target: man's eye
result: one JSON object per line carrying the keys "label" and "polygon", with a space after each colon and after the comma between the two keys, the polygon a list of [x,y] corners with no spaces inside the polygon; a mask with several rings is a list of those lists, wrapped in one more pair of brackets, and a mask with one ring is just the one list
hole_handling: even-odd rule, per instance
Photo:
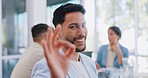
{"label": "man's eye", "polygon": [[83,29],[84,28],[88,28],[86,26],[86,24],[82,24]]}
{"label": "man's eye", "polygon": [[83,28],[86,28],[86,25],[82,25]]}
{"label": "man's eye", "polygon": [[75,26],[70,26],[70,28],[74,29],[75,28],[77,27]]}

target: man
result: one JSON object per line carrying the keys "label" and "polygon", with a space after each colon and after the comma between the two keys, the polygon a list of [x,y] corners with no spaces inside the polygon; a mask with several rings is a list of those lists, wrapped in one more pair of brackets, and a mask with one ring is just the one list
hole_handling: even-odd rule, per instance
{"label": "man", "polygon": [[[43,45],[47,61],[47,64],[45,59],[44,59],[35,64],[35,65],[32,72],[32,77],[35,78],[51,78],[49,77],[58,78],[64,78],[63,76],[61,77],[57,77],[55,76],[60,76],[59,73],[63,72],[66,74],[66,78],[97,78],[97,75],[95,63],[88,57],[80,53],[84,51],[86,47],[86,43],[87,31],[85,17],[84,19],[85,10],[82,5],[69,3],[68,4],[62,5],[54,11],[53,24],[55,25],[56,29],[54,33],[54,35],[51,32],[48,33],[51,35],[53,35],[53,36],[49,36],[50,38],[43,41],[44,44]],[[69,43],[65,42],[64,41],[68,41],[73,44],[75,45],[76,49],[74,53],[72,52],[73,47]],[[58,50],[61,48],[65,54],[62,54],[66,57],[64,58],[60,55]],[[71,59],[70,64],[69,71],[68,68],[68,64],[67,60],[70,58]],[[49,46],[47,45],[48,41],[50,45]],[[48,66],[49,65],[50,70],[49,72]],[[66,59],[66,63],[64,60],[65,59]],[[59,41],[61,40],[65,40],[63,41]],[[52,56],[53,54],[54,56],[54,57]],[[56,52],[55,54],[53,53]],[[61,31],[60,29],[61,27]],[[56,67],[57,65],[57,69]],[[67,72],[68,70],[68,74]],[[53,63],[50,63],[51,62]],[[61,71],[58,71],[59,70]]]}
{"label": "man", "polygon": [[18,62],[13,70],[12,75],[11,73],[11,78],[31,78],[31,75],[32,69],[35,63],[44,58],[44,52],[42,47],[41,46],[41,40],[45,39],[45,37],[47,33],[47,29],[49,28],[51,29],[48,25],[44,24],[38,24],[33,27],[32,28],[32,34],[34,42],[33,44],[28,47],[22,55]]}

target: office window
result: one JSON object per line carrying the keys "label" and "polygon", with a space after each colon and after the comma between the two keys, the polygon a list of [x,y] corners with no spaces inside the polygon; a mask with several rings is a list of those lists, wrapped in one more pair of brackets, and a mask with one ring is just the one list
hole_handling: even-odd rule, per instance
{"label": "office window", "polygon": [[11,73],[13,69],[19,58],[18,55],[22,54],[22,51],[23,53],[25,49],[28,45],[28,30],[27,21],[26,4],[26,0],[2,0],[2,34],[3,32],[1,39],[2,37],[2,59],[0,59],[1,62],[2,60],[2,78],[10,78]]}
{"label": "office window", "polygon": [[138,30],[137,32],[138,42],[137,40],[138,46],[138,52],[137,50],[138,54],[138,73],[147,74],[148,72],[148,34],[147,36],[148,32],[148,21],[147,23],[148,15],[148,0],[138,0],[138,28],[137,26]]}
{"label": "office window", "polygon": [[[148,25],[147,21],[148,17],[148,1],[146,0],[100,0],[96,0],[96,35],[98,39],[95,40],[97,46],[99,47],[104,44],[108,44],[109,42],[107,36],[107,29],[111,26],[115,25],[119,27],[121,29],[122,33],[122,38],[120,39],[120,43],[124,46],[128,48],[130,53],[129,61],[131,62],[132,60],[134,63],[134,75],[141,78],[146,78],[148,75],[146,75],[148,72],[148,35],[147,37],[148,31]],[[135,7],[138,7],[138,10],[136,10],[137,8]],[[137,16],[139,18],[136,18],[136,14]],[[135,4],[138,3],[138,5]]]}
{"label": "office window", "polygon": [[95,30],[94,32],[95,28],[95,0],[84,0],[83,3],[83,5],[86,10],[85,18],[86,20],[86,24],[88,32],[87,38],[86,41],[86,51],[94,51],[95,49],[94,45],[95,47],[94,43],[96,43],[94,39],[95,39]]}
{"label": "office window", "polygon": [[25,0],[13,0],[15,1],[11,0],[12,1],[6,0],[2,0],[2,19],[3,35],[3,42],[2,46],[3,52],[3,56],[8,55],[13,55],[20,54],[22,50],[20,50],[28,46],[28,37],[27,33],[28,35],[27,19],[27,15],[25,9]]}
{"label": "office window", "polygon": [[[114,26],[114,25],[119,27],[121,29],[122,33],[122,37],[120,41],[122,44],[123,45],[129,48],[131,52],[134,50],[134,38],[133,40],[134,36],[134,16],[133,11],[134,13],[134,8],[132,0],[110,0],[112,1],[106,0],[99,0],[99,1],[95,3],[97,3],[96,12],[97,18],[96,16],[97,22],[97,26],[96,24],[97,30],[98,42],[98,46],[101,46],[103,44],[107,44],[109,43],[108,38],[107,31],[110,26]],[[127,34],[129,35],[127,40]],[[127,44],[130,42],[132,44]],[[129,33],[130,31],[130,35]]]}
{"label": "office window", "polygon": [[18,61],[18,59],[11,59],[7,60],[9,59],[6,59],[2,60],[2,62],[3,65],[2,66],[3,70],[2,71],[3,73],[2,74],[3,78],[10,78],[11,73],[14,67]]}

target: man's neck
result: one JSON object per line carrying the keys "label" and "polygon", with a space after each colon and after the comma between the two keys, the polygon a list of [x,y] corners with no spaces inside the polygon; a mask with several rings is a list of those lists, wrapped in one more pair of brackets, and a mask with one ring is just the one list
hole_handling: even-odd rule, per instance
{"label": "man's neck", "polygon": [[74,52],[76,53],[73,53],[73,55],[71,59],[71,60],[76,61],[80,61],[80,56],[78,52]]}
{"label": "man's neck", "polygon": [[34,42],[39,43],[37,44],[41,44],[41,40],[37,38],[34,38]]}

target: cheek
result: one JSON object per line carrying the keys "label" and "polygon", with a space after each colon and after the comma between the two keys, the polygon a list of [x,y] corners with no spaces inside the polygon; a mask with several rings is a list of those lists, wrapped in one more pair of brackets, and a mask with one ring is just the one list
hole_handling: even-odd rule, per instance
{"label": "cheek", "polygon": [[119,40],[118,39],[118,38],[114,36],[113,39],[115,41]]}
{"label": "cheek", "polygon": [[76,36],[77,32],[78,31],[70,30],[67,32],[67,36],[74,38]]}
{"label": "cheek", "polygon": [[119,38],[119,36],[116,35],[115,38],[117,41]]}
{"label": "cheek", "polygon": [[109,36],[107,37],[111,40],[115,38],[113,36]]}
{"label": "cheek", "polygon": [[74,34],[72,33],[67,33],[67,35],[66,33],[64,37],[68,39],[73,40],[74,36]]}
{"label": "cheek", "polygon": [[87,37],[88,32],[86,28],[85,34]]}
{"label": "cheek", "polygon": [[110,39],[112,41],[116,41],[118,39],[114,36],[110,36],[109,40]]}

